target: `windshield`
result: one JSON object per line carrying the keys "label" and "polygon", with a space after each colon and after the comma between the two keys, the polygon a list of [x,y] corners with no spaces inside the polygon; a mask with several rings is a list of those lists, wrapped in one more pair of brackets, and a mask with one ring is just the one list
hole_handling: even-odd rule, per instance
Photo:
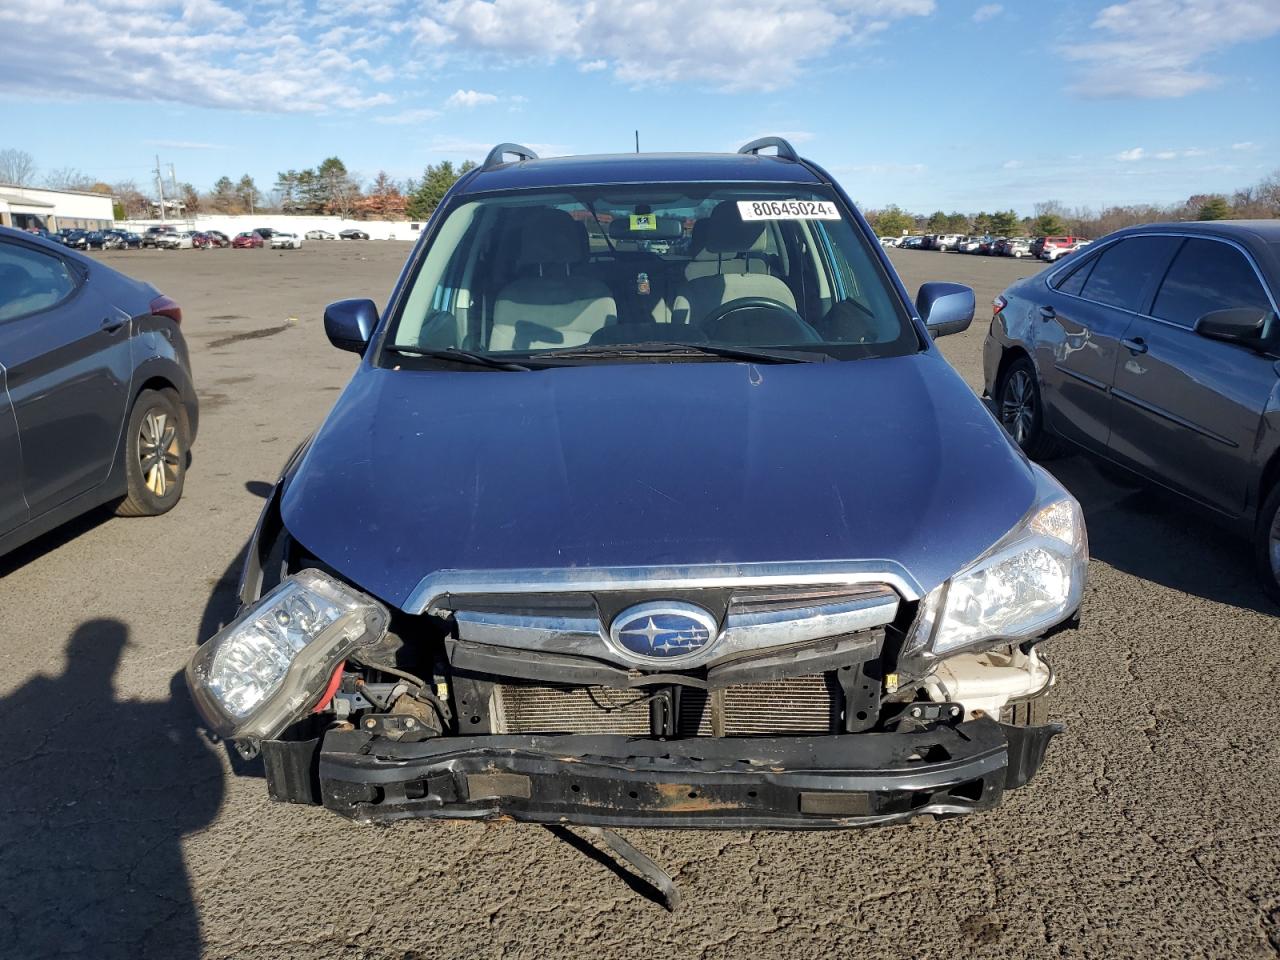
{"label": "windshield", "polygon": [[[417,268],[382,344],[386,364],[400,364],[415,351],[461,351],[504,360],[554,360],[558,353],[581,360],[625,353],[632,360],[645,353],[611,349],[649,344],[786,349],[847,359],[915,353],[922,346],[875,253],[834,195],[825,189],[791,185],[654,184],[587,187],[477,195],[450,207]],[[673,356],[729,358],[728,352],[691,349]]]}

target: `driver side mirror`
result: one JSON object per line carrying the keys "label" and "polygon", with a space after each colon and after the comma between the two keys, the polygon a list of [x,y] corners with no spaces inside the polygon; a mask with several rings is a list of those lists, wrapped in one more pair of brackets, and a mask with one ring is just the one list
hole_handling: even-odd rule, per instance
{"label": "driver side mirror", "polygon": [[374,302],[367,299],[346,299],[329,304],[324,310],[324,325],[326,334],[331,344],[340,349],[363,354],[366,349],[378,322],[378,311]]}
{"label": "driver side mirror", "polygon": [[1255,348],[1261,346],[1267,321],[1271,314],[1258,308],[1247,307],[1216,310],[1205,314],[1198,318],[1194,326],[1195,332],[1207,338],[1240,344]]}
{"label": "driver side mirror", "polygon": [[925,282],[920,288],[916,298],[916,306],[932,338],[963,332],[969,327],[973,319],[976,307],[975,294],[969,286],[948,282]]}

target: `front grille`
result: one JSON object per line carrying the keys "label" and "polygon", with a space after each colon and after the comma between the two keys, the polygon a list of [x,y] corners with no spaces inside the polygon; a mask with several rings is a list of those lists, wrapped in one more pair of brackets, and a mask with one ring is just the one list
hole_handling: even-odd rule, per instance
{"label": "front grille", "polygon": [[[832,730],[840,706],[822,673],[764,682],[736,685],[712,692],[690,687],[681,687],[677,731],[680,736],[724,736],[825,734]],[[495,732],[612,734],[650,736],[650,696],[642,689],[623,690],[603,687],[562,687],[527,684],[502,684],[495,686]]]}

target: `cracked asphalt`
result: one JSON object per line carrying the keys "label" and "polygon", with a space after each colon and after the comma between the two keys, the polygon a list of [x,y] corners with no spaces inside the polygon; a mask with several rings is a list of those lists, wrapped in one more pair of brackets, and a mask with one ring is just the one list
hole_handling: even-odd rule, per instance
{"label": "cracked asphalt", "polygon": [[[179,674],[194,645],[230,615],[239,556],[270,483],[290,451],[322,418],[356,362],[325,343],[320,317],[328,300],[365,295],[384,300],[409,248],[404,242],[311,243],[300,251],[117,252],[102,257],[155,285],[182,303],[202,405],[202,422],[184,500],[161,519],[118,519],[99,511],[0,561],[0,957],[357,958],[612,956],[741,957],[1274,957],[1280,954],[1280,831],[1273,805],[1280,792],[1277,611],[1254,584],[1246,547],[1174,501],[1107,480],[1081,457],[1050,464],[1085,505],[1093,554],[1081,630],[1056,637],[1045,648],[1059,674],[1050,716],[1066,724],[1039,776],[992,814],[871,831],[811,834],[624,832],[677,878],[685,904],[674,916],[633,891],[620,874],[539,826],[452,823],[359,827],[317,809],[270,804],[260,770],[202,737]],[[980,347],[990,298],[1034,264],[945,254],[893,252],[909,289],[930,278],[974,284],[981,309],[971,332],[942,341],[945,353],[972,386],[981,385]]]}

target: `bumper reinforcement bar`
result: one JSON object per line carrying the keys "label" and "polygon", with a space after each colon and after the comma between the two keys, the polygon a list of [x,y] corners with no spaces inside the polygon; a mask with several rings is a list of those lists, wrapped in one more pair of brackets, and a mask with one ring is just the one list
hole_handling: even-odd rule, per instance
{"label": "bumper reinforcement bar", "polygon": [[378,823],[410,818],[499,818],[590,826],[689,828],[837,828],[897,823],[918,815],[955,816],[995,807],[1005,791],[1025,784],[1041,765],[1047,745],[1060,726],[1014,727],[983,719],[908,733],[864,733],[832,736],[661,740],[609,735],[509,735],[441,738],[415,743],[394,742],[357,731],[328,731],[319,752],[320,799],[327,808],[355,820]]}

